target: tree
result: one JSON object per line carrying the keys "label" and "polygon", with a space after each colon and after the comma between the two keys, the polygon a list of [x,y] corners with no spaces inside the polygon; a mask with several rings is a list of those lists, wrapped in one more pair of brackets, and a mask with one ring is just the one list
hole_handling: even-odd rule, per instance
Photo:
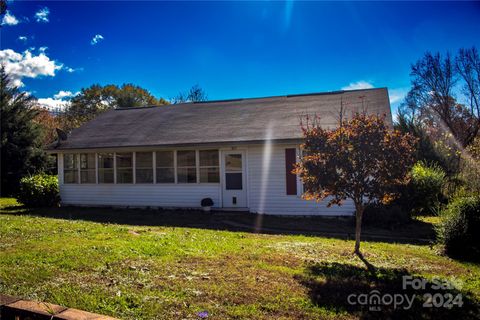
{"label": "tree", "polygon": [[146,90],[138,86],[131,84],[124,84],[120,87],[113,85],[109,85],[103,86],[96,84],[87,88],[83,88],[80,93],[71,99],[70,104],[67,108],[65,113],[62,117],[65,124],[64,129],[69,130],[78,127],[87,121],[91,120],[99,114],[105,111],[116,108],[122,108],[139,107],[169,104],[166,100],[162,98],[157,99]]}
{"label": "tree", "polygon": [[449,54],[443,56],[439,53],[433,54],[427,52],[424,57],[412,65],[411,75],[412,79],[412,88],[408,94],[402,109],[413,117],[419,118],[427,127],[431,127],[435,139],[441,134],[451,134],[456,139],[451,143],[458,144],[461,149],[470,144],[478,134],[480,129],[480,57],[475,47],[470,49],[461,49],[455,58],[451,58]]}
{"label": "tree", "polygon": [[208,100],[208,97],[204,89],[202,89],[198,84],[193,86],[186,92],[180,92],[176,97],[172,99],[172,103],[175,104],[190,102],[199,102]]}
{"label": "tree", "polygon": [[304,199],[320,201],[328,198],[327,206],[340,205],[348,198],[352,199],[355,206],[356,225],[355,240],[355,253],[360,254],[360,238],[363,213],[367,205],[379,202],[387,203],[395,199],[398,195],[398,187],[407,182],[407,173],[413,164],[414,138],[407,134],[403,134],[398,131],[387,128],[382,117],[357,113],[350,120],[340,119],[338,128],[330,130],[324,129],[315,121],[302,126],[305,141],[302,146],[303,154],[295,170],[300,176],[304,185]]}
{"label": "tree", "polygon": [[39,111],[35,108],[34,98],[15,87],[2,67],[0,71],[1,144],[1,195],[13,195],[17,190],[20,180],[24,175],[31,174],[44,169],[47,159],[45,154],[42,150],[42,129],[34,120]]}

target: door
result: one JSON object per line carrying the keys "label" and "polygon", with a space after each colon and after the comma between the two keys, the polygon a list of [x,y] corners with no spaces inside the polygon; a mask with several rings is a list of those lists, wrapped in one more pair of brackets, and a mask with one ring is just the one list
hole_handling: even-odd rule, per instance
{"label": "door", "polygon": [[230,208],[246,208],[247,206],[246,178],[245,171],[245,151],[224,151],[222,158],[223,183],[222,184],[223,207]]}

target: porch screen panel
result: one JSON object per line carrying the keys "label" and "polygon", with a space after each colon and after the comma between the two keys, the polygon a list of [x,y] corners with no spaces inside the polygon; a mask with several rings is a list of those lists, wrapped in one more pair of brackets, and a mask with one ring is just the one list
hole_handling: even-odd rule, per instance
{"label": "porch screen panel", "polygon": [[295,174],[292,171],[296,162],[296,149],[294,148],[288,148],[286,149],[285,150],[285,155],[286,177],[286,194],[289,195],[297,195],[297,178]]}
{"label": "porch screen panel", "polygon": [[174,151],[157,151],[156,154],[156,183],[174,183],[175,181],[174,155]]}
{"label": "porch screen panel", "polygon": [[114,183],[114,158],[113,153],[99,153],[98,156],[98,182],[101,183]]}
{"label": "porch screen panel", "polygon": [[95,154],[93,153],[82,153],[84,154],[80,154],[80,182],[83,183],[96,183],[95,172]]}
{"label": "porch screen panel", "polygon": [[196,183],[197,181],[196,154],[195,150],[191,150],[185,151],[177,151],[177,183]]}
{"label": "porch screen panel", "polygon": [[77,154],[64,154],[64,183],[68,184],[73,183],[78,183],[78,167]]}
{"label": "porch screen panel", "polygon": [[136,183],[153,183],[153,152],[136,152]]}
{"label": "porch screen panel", "polygon": [[219,174],[219,154],[218,150],[199,150],[200,180],[201,183],[217,183],[220,181]]}
{"label": "porch screen panel", "polygon": [[133,153],[129,152],[131,153],[116,153],[116,163],[117,171],[116,169],[117,175],[117,183],[133,183]]}

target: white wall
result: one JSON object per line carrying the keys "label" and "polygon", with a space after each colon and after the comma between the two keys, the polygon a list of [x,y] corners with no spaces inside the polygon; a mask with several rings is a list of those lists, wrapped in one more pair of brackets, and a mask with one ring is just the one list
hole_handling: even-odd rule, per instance
{"label": "white wall", "polygon": [[[352,201],[345,201],[342,206],[333,206],[329,209],[326,206],[327,201],[319,202],[303,200],[300,195],[301,189],[301,185],[299,181],[297,184],[297,195],[286,195],[286,188],[285,148],[294,148],[297,146],[275,145],[270,146],[252,146],[248,148],[248,155],[249,207],[251,212],[282,215],[328,215],[332,216],[341,215],[352,215],[354,211],[354,206]],[[271,161],[267,161],[269,157]]]}
{"label": "white wall", "polygon": [[76,205],[101,205],[124,206],[130,206],[175,207],[199,208],[201,200],[208,197],[213,199],[216,207],[220,202],[220,186],[211,184],[166,184],[164,185],[158,184],[64,184],[60,186],[60,193],[63,204]]}

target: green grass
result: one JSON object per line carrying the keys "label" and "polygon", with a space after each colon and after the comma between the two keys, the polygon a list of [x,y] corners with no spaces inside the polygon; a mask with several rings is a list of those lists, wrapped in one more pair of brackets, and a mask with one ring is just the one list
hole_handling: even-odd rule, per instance
{"label": "green grass", "polygon": [[[0,293],[44,301],[127,319],[167,319],[198,318],[197,311],[209,311],[209,319],[292,319],[357,318],[372,315],[368,310],[353,308],[345,303],[347,293],[354,292],[369,292],[373,287],[385,292],[390,292],[397,287],[401,275],[410,274],[430,280],[435,277],[460,280],[463,284],[461,291],[468,303],[464,309],[446,310],[417,309],[403,312],[402,317],[449,317],[456,314],[463,318],[476,315],[480,298],[480,265],[456,261],[439,255],[433,246],[403,243],[363,242],[364,258],[375,268],[373,272],[357,257],[352,255],[353,241],[336,238],[294,235],[257,234],[244,232],[217,230],[226,226],[196,228],[183,226],[188,217],[205,214],[198,212],[188,214],[172,211],[151,223],[142,219],[142,210],[123,210],[84,208],[65,208],[29,210],[22,207],[13,199],[0,199]],[[122,215],[130,215],[130,223],[116,224],[86,220],[112,221],[104,217],[116,216],[122,222]],[[399,315],[393,310],[384,310],[394,317]],[[158,213],[144,211],[151,215]]]}

